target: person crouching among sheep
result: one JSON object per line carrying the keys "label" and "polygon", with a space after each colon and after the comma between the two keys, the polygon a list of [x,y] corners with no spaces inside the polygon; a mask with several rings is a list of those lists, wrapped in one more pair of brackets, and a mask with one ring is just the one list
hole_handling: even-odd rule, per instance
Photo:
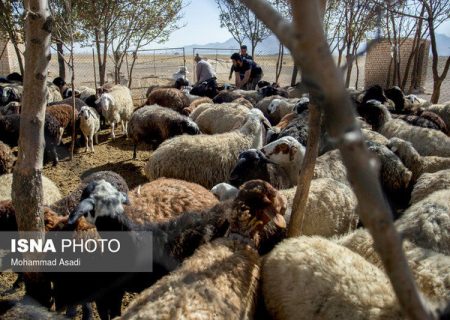
{"label": "person crouching among sheep", "polygon": [[233,70],[235,73],[235,84],[238,89],[249,90],[254,90],[257,84],[261,79],[263,75],[262,68],[252,60],[246,59],[242,57],[239,53],[233,53],[230,58],[231,58],[233,65]]}
{"label": "person crouching among sheep", "polygon": [[196,77],[197,81],[194,85],[192,90],[190,92],[191,94],[201,96],[206,96],[212,98],[217,94],[217,85],[215,73],[213,71],[211,64],[204,60],[197,54],[194,59],[196,63]]}

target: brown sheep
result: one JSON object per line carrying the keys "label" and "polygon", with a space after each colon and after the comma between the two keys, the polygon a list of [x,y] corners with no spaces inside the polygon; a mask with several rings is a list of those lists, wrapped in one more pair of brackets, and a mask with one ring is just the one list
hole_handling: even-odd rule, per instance
{"label": "brown sheep", "polygon": [[202,186],[197,184],[188,182],[183,180],[161,178],[142,185],[132,190],[129,195],[129,199],[133,206],[145,212],[146,216],[132,217],[137,223],[164,221],[175,217],[184,212],[195,212],[207,210],[219,202],[217,198],[208,190]]}
{"label": "brown sheep", "polygon": [[186,95],[179,90],[174,88],[165,88],[161,89],[156,89],[152,91],[149,95],[145,104],[143,105],[148,105],[157,104],[164,107],[169,108],[178,112],[182,113],[183,109],[189,106],[190,102]]}
{"label": "brown sheep", "polygon": [[191,102],[189,106],[183,109],[182,114],[189,116],[200,104],[205,103],[213,103],[211,98],[206,97],[202,97],[198,99],[197,99],[192,102]]}
{"label": "brown sheep", "polygon": [[231,101],[235,100],[235,99],[243,97],[242,95],[233,91],[225,90],[224,90],[220,92],[213,98],[213,102],[217,104],[233,102]]}
{"label": "brown sheep", "polygon": [[1,141],[0,142],[0,175],[8,173],[10,173],[12,170],[16,159],[12,152],[11,148],[7,145]]}
{"label": "brown sheep", "polygon": [[[59,122],[60,126],[60,133],[58,139],[58,144],[60,144],[64,130],[69,127],[70,129],[72,126],[72,122],[73,118],[72,111],[73,110],[72,106],[71,106],[67,104],[60,104],[58,105],[54,105],[48,106],[46,110],[46,114],[50,114]],[[75,119],[79,118],[78,117],[78,112],[76,108],[75,110]]]}

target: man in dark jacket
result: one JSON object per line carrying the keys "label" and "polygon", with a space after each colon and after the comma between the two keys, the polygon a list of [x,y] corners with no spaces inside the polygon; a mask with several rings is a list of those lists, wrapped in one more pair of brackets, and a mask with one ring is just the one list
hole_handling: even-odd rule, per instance
{"label": "man in dark jacket", "polygon": [[257,84],[261,80],[263,73],[261,67],[252,60],[248,60],[241,57],[239,53],[235,53],[230,57],[233,64],[233,70],[235,73],[235,84],[237,88],[247,90],[254,90]]}
{"label": "man in dark jacket", "polygon": [[[240,56],[248,60],[253,60],[253,57],[247,53],[247,47],[246,45],[242,45],[240,48]],[[230,70],[229,79],[230,80],[231,80],[233,72],[233,65]]]}

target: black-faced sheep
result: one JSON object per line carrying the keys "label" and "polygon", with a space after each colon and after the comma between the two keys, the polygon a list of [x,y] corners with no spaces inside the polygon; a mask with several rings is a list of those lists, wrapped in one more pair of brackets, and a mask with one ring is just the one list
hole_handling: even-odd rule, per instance
{"label": "black-faced sheep", "polygon": [[288,176],[286,171],[279,165],[270,163],[263,153],[259,150],[253,149],[249,149],[239,154],[238,160],[235,166],[231,172],[228,180],[231,185],[238,187],[247,181],[258,179],[268,182],[276,188],[279,189],[285,189],[293,187]]}
{"label": "black-faced sheep", "polygon": [[129,196],[130,203],[136,208],[146,213],[144,216],[131,217],[134,222],[141,223],[145,223],[165,221],[174,218],[184,212],[199,212],[207,210],[218,203],[217,198],[209,191],[200,185],[181,180],[173,179],[161,178],[142,185],[130,191]]}
{"label": "black-faced sheep", "polygon": [[[97,181],[88,186],[83,193],[82,201],[74,212],[69,216],[69,222],[73,222],[83,216],[95,225],[100,234],[104,231],[120,230],[125,231],[152,231],[154,247],[153,255],[154,267],[152,273],[120,274],[97,274],[94,282],[90,281],[84,286],[76,286],[80,292],[75,294],[85,293],[87,299],[96,299],[98,310],[102,319],[119,315],[122,296],[125,290],[141,290],[149,286],[163,276],[177,267],[186,258],[193,254],[195,249],[202,244],[224,235],[229,226],[227,217],[239,215],[242,209],[247,213],[251,212],[264,222],[263,224],[255,223],[253,227],[260,228],[273,217],[279,222],[284,221],[281,215],[285,206],[285,200],[277,194],[272,187],[262,187],[260,182],[243,187],[238,198],[232,202],[220,203],[212,208],[207,212],[200,214],[194,214],[186,213],[173,220],[157,224],[137,224],[128,218],[129,211],[138,210],[130,206],[123,206],[127,201],[127,197],[118,191],[105,181]],[[136,252],[130,252],[130,261],[135,261],[139,253],[140,242],[134,233],[130,233],[130,239],[136,248]],[[77,278],[85,276],[75,274],[65,278],[66,281],[76,283]],[[106,286],[108,290],[102,290],[101,297],[95,297],[94,291]]]}
{"label": "black-faced sheep", "polygon": [[[175,178],[197,183],[207,188],[212,188],[215,184],[226,181],[238,158],[240,152],[252,148],[259,148],[264,144],[266,132],[266,128],[271,126],[260,111],[256,109],[252,109],[249,113],[246,121],[240,129],[225,133],[212,135],[178,136],[164,142],[151,156],[144,170],[147,177],[151,180],[161,177]],[[199,170],[198,163],[202,163],[202,169]]]}
{"label": "black-faced sheep", "polygon": [[20,102],[22,97],[23,91],[23,87],[21,84],[13,83],[12,83],[0,86],[0,106],[4,106],[13,101],[15,101]]}
{"label": "black-faced sheep", "polygon": [[16,159],[12,152],[11,148],[7,145],[0,141],[0,175],[1,175],[12,172],[13,167]]}
{"label": "black-faced sheep", "polygon": [[[43,203],[45,205],[50,205],[61,199],[61,194],[58,188],[53,181],[42,175],[43,196],[44,194]],[[0,176],[0,200],[11,200],[12,180],[12,174],[5,174]]]}
{"label": "black-faced sheep", "polygon": [[129,136],[134,144],[133,159],[136,159],[136,154],[137,146],[141,141],[151,145],[155,149],[164,141],[175,136],[185,134],[193,135],[200,134],[200,130],[196,123],[187,117],[171,109],[155,105],[148,105],[140,108],[132,114],[129,125]]}
{"label": "black-faced sheep", "polygon": [[262,95],[265,97],[274,96],[274,95],[281,96],[285,98],[289,98],[289,95],[287,90],[283,88],[279,87],[279,85],[275,83],[271,84],[270,84],[263,86],[258,86],[257,91]]}
{"label": "black-faced sheep", "polygon": [[410,169],[413,174],[411,181],[414,184],[420,176],[424,173],[431,173],[436,172],[441,170],[450,169],[450,158],[445,157],[427,156],[422,157],[415,149],[410,142],[394,137],[389,140],[387,147],[391,149],[401,160],[408,169]]}
{"label": "black-faced sheep", "polygon": [[[225,236],[202,246],[175,271],[160,280],[153,286],[140,294],[124,313],[123,319],[178,318],[187,318],[250,319],[254,317],[259,286],[260,259],[256,248],[260,244],[259,234],[267,223],[272,220],[281,227],[286,226],[282,216],[285,209],[285,200],[269,185],[256,181],[246,183],[240,191],[235,201],[236,205],[227,217],[230,226]],[[254,208],[253,204],[260,204],[259,209]]]}
{"label": "black-faced sheep", "polygon": [[216,134],[228,132],[240,128],[246,120],[249,113],[249,109],[236,103],[224,103],[219,105],[211,104],[204,104],[191,114],[190,118],[197,124],[202,133],[209,134]]}
{"label": "black-faced sheep", "polygon": [[188,99],[180,90],[172,88],[165,89],[157,89],[151,92],[146,101],[144,105],[151,105],[155,104],[159,105],[163,107],[169,108],[179,113],[182,113],[183,109],[188,107],[190,103]]}
{"label": "black-faced sheep", "polygon": [[276,319],[393,319],[403,319],[404,316],[388,278],[382,271],[357,254],[328,240],[318,237],[299,237],[286,240],[281,243],[264,258],[262,269],[262,289],[266,307],[272,317]]}
{"label": "black-faced sheep", "polygon": [[92,152],[94,152],[93,144],[95,139],[96,144],[98,144],[98,132],[100,129],[100,116],[94,108],[86,106],[83,106],[80,111],[78,115],[80,119],[80,128],[85,138],[86,148],[87,153],[89,149]]}
{"label": "black-faced sheep", "polygon": [[115,140],[115,125],[120,122],[122,125],[123,133],[127,136],[127,126],[132,114],[133,110],[133,102],[131,92],[127,87],[120,85],[114,85],[108,93],[103,93],[98,100],[98,102],[101,108],[101,112],[105,118],[111,125],[111,137]]}
{"label": "black-faced sheep", "polygon": [[422,156],[435,156],[450,157],[450,138],[440,131],[412,126],[401,120],[392,118],[388,110],[379,101],[371,100],[366,103],[364,113],[362,115],[373,128],[388,138],[397,137],[411,142],[414,147]]}

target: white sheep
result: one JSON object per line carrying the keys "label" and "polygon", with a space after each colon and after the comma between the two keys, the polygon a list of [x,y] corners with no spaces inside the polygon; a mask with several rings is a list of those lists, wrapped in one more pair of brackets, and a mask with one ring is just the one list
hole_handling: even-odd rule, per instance
{"label": "white sheep", "polygon": [[369,100],[363,109],[363,112],[366,112],[366,118],[369,123],[373,125],[373,128],[388,138],[397,137],[411,142],[414,147],[422,156],[433,156],[450,157],[450,138],[440,131],[410,125],[404,121],[399,119],[393,119],[386,107],[379,102],[374,100]]}
{"label": "white sheep", "polygon": [[[351,188],[344,184],[329,178],[323,178],[319,179],[313,179],[311,182],[305,213],[303,220],[302,234],[307,235],[319,235],[325,237],[331,237],[335,235],[348,233],[350,231],[355,229],[358,223],[359,219],[356,209],[357,205],[357,200]],[[296,190],[296,187],[279,191],[286,197],[289,206],[292,206]]]}
{"label": "white sheep", "polygon": [[103,93],[100,97],[96,102],[100,104],[103,115],[108,122],[111,123],[111,136],[114,140],[115,136],[114,130],[115,128],[115,124],[121,122],[122,124],[123,133],[127,136],[127,126],[132,114],[133,110],[133,102],[131,92],[127,87],[120,85],[114,85],[109,92]]}
{"label": "white sheep", "polygon": [[100,116],[94,108],[86,106],[82,106],[80,113],[79,111],[80,124],[80,128],[85,138],[86,146],[86,153],[89,150],[94,153],[93,141],[95,136],[95,143],[98,144],[98,132],[100,128]]}
{"label": "white sheep", "polygon": [[83,100],[84,101],[91,96],[95,96],[96,94],[96,93],[95,89],[85,86],[81,86],[78,88],[79,94],[79,98]]}
{"label": "white sheep", "polygon": [[216,104],[210,103],[212,104],[201,104],[201,109],[195,109],[191,119],[196,122],[201,132],[207,134],[215,134],[228,132],[240,128],[246,120],[250,110],[246,107],[235,103],[230,103]]}
{"label": "white sheep", "polygon": [[411,199],[410,203],[412,204],[416,203],[420,201],[429,195],[436,191],[446,189],[450,189],[450,169],[446,169],[448,170],[443,170],[432,173],[425,173],[420,176],[413,188],[411,195]]}
{"label": "white sheep", "polygon": [[[60,191],[53,181],[52,181],[43,175],[42,174],[43,196],[44,196],[43,201],[43,205],[50,205],[62,198]],[[7,200],[11,200],[12,184],[12,174],[5,174],[0,176],[0,201]]]}
{"label": "white sheep", "polygon": [[252,148],[259,148],[263,145],[266,129],[270,125],[261,112],[256,109],[252,109],[249,113],[246,121],[240,129],[225,133],[213,135],[206,135],[202,134],[193,136],[178,136],[163,142],[151,156],[145,168],[145,175],[151,180],[161,177],[175,178],[197,183],[207,188],[211,188],[216,184],[227,180],[230,173],[237,161],[240,152]]}
{"label": "white sheep", "polygon": [[391,149],[401,160],[405,165],[406,167],[412,171],[413,175],[412,181],[414,182],[424,173],[431,173],[436,172],[441,170],[450,169],[450,158],[446,157],[428,156],[421,156],[413,146],[410,142],[394,137],[389,140],[387,147]]}
{"label": "white sheep", "polygon": [[328,240],[318,237],[304,237],[290,238],[277,245],[263,260],[262,273],[262,290],[266,307],[270,315],[275,319],[283,320],[292,319],[403,319],[404,316],[388,278],[382,271],[357,254]]}
{"label": "white sheep", "polygon": [[277,115],[278,122],[280,120],[286,115],[294,111],[294,108],[298,99],[289,99],[291,100],[275,98],[271,101],[267,109],[269,116],[269,117],[273,117],[276,113]]}

